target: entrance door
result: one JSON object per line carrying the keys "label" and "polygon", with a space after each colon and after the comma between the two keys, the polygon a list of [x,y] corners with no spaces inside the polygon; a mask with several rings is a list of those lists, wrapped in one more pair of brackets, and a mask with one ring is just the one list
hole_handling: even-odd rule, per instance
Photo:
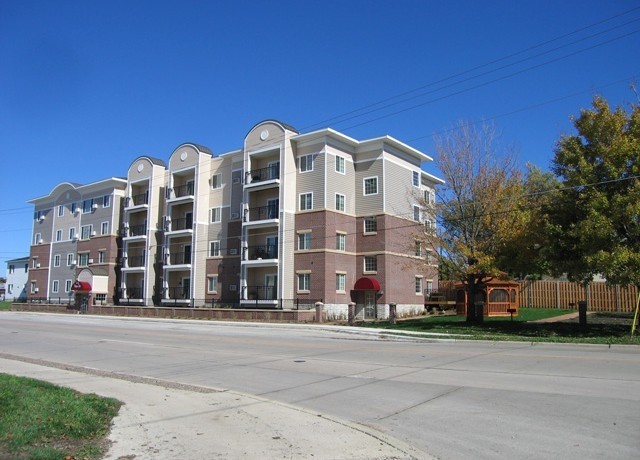
{"label": "entrance door", "polygon": [[266,274],[265,277],[265,295],[264,300],[275,300],[277,297],[277,274]]}
{"label": "entrance door", "polygon": [[191,264],[191,245],[185,245],[184,248],[184,252],[183,263],[186,264]]}
{"label": "entrance door", "polygon": [[279,199],[269,199],[267,203],[268,209],[268,219],[276,219],[278,218],[279,210]]}
{"label": "entrance door", "polygon": [[186,212],[185,215],[185,229],[192,229],[193,227],[193,213],[191,212]]}
{"label": "entrance door", "polygon": [[267,237],[266,238],[266,248],[267,258],[272,259],[274,259],[278,257],[278,237],[276,236],[269,236]]}
{"label": "entrance door", "polygon": [[365,291],[364,300],[365,319],[375,319],[377,316],[377,308],[375,297],[375,291]]}

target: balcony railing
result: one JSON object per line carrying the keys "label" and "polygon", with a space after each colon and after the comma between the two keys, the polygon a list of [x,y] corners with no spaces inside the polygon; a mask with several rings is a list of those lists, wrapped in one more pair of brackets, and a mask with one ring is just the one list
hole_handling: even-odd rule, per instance
{"label": "balcony railing", "polygon": [[193,229],[193,218],[189,217],[190,218],[180,218],[171,220],[168,231],[175,231],[188,230]]}
{"label": "balcony railing", "polygon": [[279,169],[279,165],[274,165],[264,168],[251,170],[248,174],[251,178],[251,183],[260,182],[262,181],[280,179]]}
{"label": "balcony railing", "polygon": [[127,267],[131,268],[138,267],[144,267],[146,258],[145,255],[129,255],[126,257],[127,263]]}
{"label": "balcony railing", "polygon": [[244,260],[276,259],[278,258],[278,249],[276,245],[262,245],[258,246],[249,246]]}
{"label": "balcony railing", "polygon": [[190,299],[190,295],[189,288],[185,286],[174,286],[163,289],[164,293],[163,298],[167,299],[177,299],[186,300]]}
{"label": "balcony railing", "polygon": [[147,191],[145,192],[140,194],[132,195],[131,197],[127,197],[126,203],[126,207],[144,205],[148,204],[148,200],[149,192]]}
{"label": "balcony railing", "polygon": [[246,300],[277,300],[277,286],[246,286],[244,289],[246,293]]}
{"label": "balcony railing", "polygon": [[279,216],[279,211],[278,206],[273,205],[263,206],[251,208],[245,214],[244,222],[253,222],[262,220],[273,219],[277,219]]}
{"label": "balcony railing", "polygon": [[191,253],[177,253],[173,254],[170,254],[168,258],[169,264],[170,265],[180,265],[191,264],[191,262],[192,258]]}
{"label": "balcony railing", "polygon": [[126,237],[142,236],[146,236],[147,230],[146,224],[142,224],[140,225],[135,225],[127,227],[123,227],[121,231],[121,236]]}
{"label": "balcony railing", "polygon": [[142,299],[144,295],[143,293],[143,289],[141,288],[128,287],[126,288],[121,288],[120,291],[120,298],[123,299]]}
{"label": "balcony railing", "polygon": [[176,198],[177,198],[185,196],[190,196],[194,195],[194,185],[193,183],[189,183],[184,185],[176,186],[173,189]]}

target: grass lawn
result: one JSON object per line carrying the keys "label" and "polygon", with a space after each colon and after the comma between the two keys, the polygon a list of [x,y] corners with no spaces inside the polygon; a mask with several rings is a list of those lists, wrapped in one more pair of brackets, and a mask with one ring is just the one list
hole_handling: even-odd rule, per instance
{"label": "grass lawn", "polygon": [[12,302],[6,301],[0,301],[0,311],[5,310],[9,310],[10,307]]}
{"label": "grass lawn", "polygon": [[513,321],[508,318],[485,318],[483,324],[467,324],[465,316],[453,316],[447,315],[422,317],[398,321],[394,327],[387,322],[361,323],[362,327],[374,327],[397,330],[454,334],[466,335],[465,339],[476,340],[501,340],[539,342],[599,343],[604,344],[640,344],[640,337],[630,335],[631,328],[630,321],[609,321],[610,315],[601,314],[589,315],[587,327],[582,329],[577,321],[567,322],[531,323],[532,321],[575,312],[575,310],[520,308],[518,317],[514,317]]}
{"label": "grass lawn", "polygon": [[103,457],[108,447],[106,439],[112,419],[118,413],[120,402],[113,399],[100,397],[94,394],[81,394],[70,389],[33,379],[0,374],[0,459],[8,458],[29,460],[98,459]]}

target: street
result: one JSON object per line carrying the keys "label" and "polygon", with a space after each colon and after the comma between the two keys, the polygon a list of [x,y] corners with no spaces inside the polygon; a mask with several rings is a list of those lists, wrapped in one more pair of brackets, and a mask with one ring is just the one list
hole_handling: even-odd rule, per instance
{"label": "street", "polygon": [[0,353],[185,384],[238,391],[297,406],[372,427],[442,459],[521,459],[525,458],[612,459],[638,458],[640,446],[640,349],[631,346],[579,345],[396,339],[357,333],[346,327],[287,324],[256,324],[0,312]]}

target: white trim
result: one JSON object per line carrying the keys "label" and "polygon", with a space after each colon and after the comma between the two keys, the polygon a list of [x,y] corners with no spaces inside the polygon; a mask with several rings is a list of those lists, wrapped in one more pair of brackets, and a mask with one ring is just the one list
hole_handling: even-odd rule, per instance
{"label": "white trim", "polygon": [[[371,176],[367,177],[364,177],[362,183],[363,187],[362,192],[363,192],[363,196],[371,196],[378,195],[379,193],[379,180],[378,176]],[[366,193],[366,181],[371,179],[376,179],[376,192],[374,193]],[[384,173],[384,168],[383,171]]]}
{"label": "white trim", "polygon": [[[298,207],[297,206],[299,212],[306,211],[310,211],[314,209],[313,197],[313,193],[312,191],[310,192],[304,192],[299,194]],[[302,209],[302,205],[301,207],[302,202],[301,197],[304,195],[311,195],[311,207],[308,209]]]}

